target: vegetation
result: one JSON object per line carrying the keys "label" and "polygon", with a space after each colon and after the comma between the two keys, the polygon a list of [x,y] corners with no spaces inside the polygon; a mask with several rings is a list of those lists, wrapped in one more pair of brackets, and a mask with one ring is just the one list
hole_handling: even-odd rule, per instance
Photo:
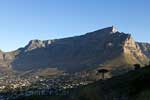
{"label": "vegetation", "polygon": [[[107,80],[100,80],[94,83],[90,84],[86,86],[81,87],[72,91],[72,92],[65,96],[45,96],[41,97],[35,96],[30,97],[27,99],[21,99],[24,100],[150,100],[150,79],[150,65],[148,65],[143,68],[138,68],[138,70],[133,70],[125,74],[118,76],[112,78]],[[66,97],[67,95],[67,99]]]}
{"label": "vegetation", "polygon": [[97,73],[102,75],[102,79],[105,79],[105,75],[104,77],[105,73],[110,72],[106,69],[100,69],[96,72],[99,72]]}
{"label": "vegetation", "polygon": [[134,64],[134,65],[135,68],[133,69],[137,70],[141,68],[140,64]]}
{"label": "vegetation", "polygon": [[[112,100],[116,99],[123,100],[150,100],[150,81],[150,66],[145,66],[145,67],[138,70],[131,71],[123,75],[111,78],[111,79],[104,81],[99,81],[95,83],[85,87],[79,89],[77,95],[74,97],[79,97],[77,98],[84,97],[88,97],[88,99],[86,100]],[[78,99],[81,100],[83,99]]]}

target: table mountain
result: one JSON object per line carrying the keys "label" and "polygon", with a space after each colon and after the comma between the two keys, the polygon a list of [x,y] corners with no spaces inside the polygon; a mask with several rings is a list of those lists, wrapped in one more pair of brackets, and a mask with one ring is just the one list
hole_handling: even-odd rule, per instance
{"label": "table mountain", "polygon": [[126,33],[120,32],[113,26],[91,32],[87,33],[84,35],[66,38],[51,40],[47,40],[43,41],[39,40],[33,40],[29,42],[29,44],[23,48],[21,48],[15,51],[11,52],[3,53],[5,52],[0,52],[0,65],[3,66],[12,68],[13,70],[24,71],[42,68],[56,68],[67,71],[72,72],[80,71],[88,69],[94,69],[99,67],[103,65],[104,66],[118,66],[120,68],[119,66],[131,65],[136,63],[140,63],[141,64],[146,61],[148,59],[146,55],[149,54],[150,50],[145,52],[140,44],[135,42],[131,35]]}

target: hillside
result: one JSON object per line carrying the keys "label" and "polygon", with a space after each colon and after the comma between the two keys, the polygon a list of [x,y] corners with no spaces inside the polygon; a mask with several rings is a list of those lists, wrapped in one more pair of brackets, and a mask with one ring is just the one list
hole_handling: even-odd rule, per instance
{"label": "hillside", "polygon": [[85,87],[80,88],[80,89],[75,92],[75,97],[79,98],[79,100],[114,100],[116,97],[116,100],[149,100],[150,98],[149,93],[150,95],[150,88],[149,84],[150,76],[149,78],[150,72],[150,66],[148,66],[142,69],[131,71],[125,74],[120,76],[114,77],[105,81],[99,81],[95,83]]}
{"label": "hillside", "polygon": [[135,70],[134,70],[119,76],[111,78],[112,79],[104,80],[105,81],[100,80],[94,83],[90,84],[86,86],[81,87],[77,89],[71,90],[71,91],[68,95],[60,96],[59,95],[55,96],[43,96],[39,97],[34,96],[26,98],[23,99],[26,100],[43,100],[41,99],[50,100],[150,100],[150,85],[149,87],[150,81],[149,83],[150,77],[150,66],[147,66],[141,69]]}

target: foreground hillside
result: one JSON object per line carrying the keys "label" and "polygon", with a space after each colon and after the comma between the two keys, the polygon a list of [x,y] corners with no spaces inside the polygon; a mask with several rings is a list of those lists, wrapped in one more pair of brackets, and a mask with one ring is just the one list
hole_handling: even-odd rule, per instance
{"label": "foreground hillside", "polygon": [[150,66],[147,66],[141,69],[131,71],[123,75],[115,77],[112,78],[104,81],[101,80],[86,86],[78,88],[78,89],[73,90],[73,93],[71,90],[71,93],[65,96],[54,96],[52,97],[48,96],[38,97],[34,96],[27,98],[23,99],[26,100],[63,100],[150,100]]}
{"label": "foreground hillside", "polygon": [[88,86],[84,87],[80,89],[75,92],[75,97],[79,98],[81,100],[150,100],[150,85],[149,87],[150,81],[150,66],[148,66],[142,69],[131,71],[123,75],[111,78],[111,79],[104,81],[99,81],[95,83]]}

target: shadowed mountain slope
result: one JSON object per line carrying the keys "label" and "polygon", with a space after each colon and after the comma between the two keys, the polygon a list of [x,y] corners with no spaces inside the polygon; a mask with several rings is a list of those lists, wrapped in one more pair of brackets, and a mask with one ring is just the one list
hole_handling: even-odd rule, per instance
{"label": "shadowed mountain slope", "polygon": [[102,65],[107,65],[112,66],[116,65],[118,66],[131,65],[137,63],[141,63],[148,60],[147,59],[147,58],[139,46],[139,44],[134,41],[130,34],[126,34],[122,32],[118,32],[115,27],[111,26],[113,27],[109,27],[92,32],[90,32],[84,35],[66,38],[53,40],[48,40],[44,41],[38,40],[34,40],[30,41],[28,45],[23,48],[17,50],[12,52],[6,53],[1,52],[0,59],[1,57],[0,62],[2,66],[5,66],[13,68],[15,70],[25,71],[30,70],[41,68],[47,68],[52,67],[61,69],[67,71],[75,72],[76,71],[80,71],[92,68],[93,69],[98,67]]}

